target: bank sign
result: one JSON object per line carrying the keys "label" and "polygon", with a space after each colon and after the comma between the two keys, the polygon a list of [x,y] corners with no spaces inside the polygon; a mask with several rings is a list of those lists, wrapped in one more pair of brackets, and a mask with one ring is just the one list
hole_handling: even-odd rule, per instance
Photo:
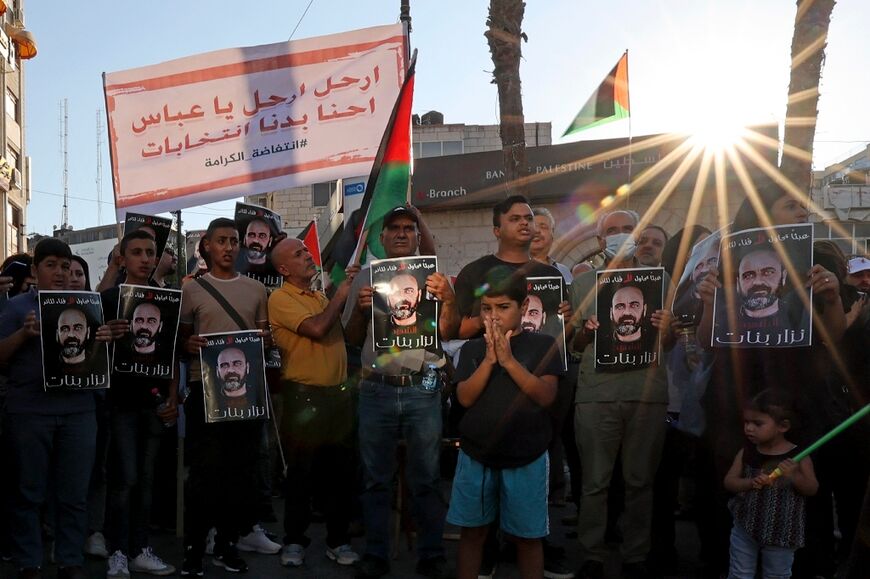
{"label": "bank sign", "polygon": [[[574,198],[578,200],[599,200],[629,181],[628,139],[608,139],[526,148],[530,174],[529,197],[535,200]],[[505,197],[505,180],[502,150],[477,153],[415,159],[412,188],[415,205],[432,209],[483,206]],[[634,138],[631,155],[632,165],[631,179],[636,180],[639,174],[656,164],[686,138],[667,135]]]}

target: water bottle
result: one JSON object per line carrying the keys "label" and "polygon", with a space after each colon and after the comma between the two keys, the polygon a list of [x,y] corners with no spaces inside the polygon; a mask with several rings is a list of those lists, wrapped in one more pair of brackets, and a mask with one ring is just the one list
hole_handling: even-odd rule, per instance
{"label": "water bottle", "polygon": [[438,388],[438,384],[439,380],[437,367],[433,364],[429,364],[428,369],[423,378],[421,385],[422,389],[428,391],[436,391]]}
{"label": "water bottle", "polygon": [[698,346],[696,335],[696,328],[694,322],[694,316],[682,315],[679,320],[677,332],[682,346],[685,353],[685,364],[690,371],[694,371],[701,362],[701,355]]}
{"label": "water bottle", "polygon": [[[164,409],[168,407],[168,403],[165,397],[161,394],[157,388],[152,388],[151,393],[155,399],[158,403],[156,410],[158,413],[163,411]],[[164,427],[169,428],[174,427],[177,421],[176,419],[172,419],[166,423],[164,420]]]}

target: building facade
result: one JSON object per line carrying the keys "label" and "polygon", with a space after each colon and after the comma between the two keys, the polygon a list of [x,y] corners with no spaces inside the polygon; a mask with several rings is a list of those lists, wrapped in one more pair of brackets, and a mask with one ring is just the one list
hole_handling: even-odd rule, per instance
{"label": "building facade", "polygon": [[[29,33],[24,32],[24,19],[23,0],[9,0],[5,2],[6,10],[0,19],[0,66],[2,70],[0,84],[3,94],[0,128],[0,142],[4,143],[0,155],[0,219],[4,225],[0,233],[0,251],[3,257],[26,251],[26,226],[27,206],[30,200],[30,160],[26,155],[24,125],[25,103],[23,60],[35,55],[35,46]],[[31,42],[30,46],[22,46],[22,42]]]}
{"label": "building facade", "polygon": [[870,255],[870,184],[870,144],[862,150],[820,171],[814,172],[814,185],[812,195],[813,209],[811,219],[815,224],[814,235],[815,239],[832,239],[846,255]]}
{"label": "building facade", "polygon": [[[525,123],[527,161],[529,165],[528,194],[533,207],[547,207],[557,219],[556,239],[551,256],[570,267],[598,249],[595,233],[595,215],[610,199],[615,206],[630,208],[641,214],[654,210],[650,221],[672,233],[684,227],[693,204],[697,223],[714,230],[729,222],[744,196],[735,170],[728,166],[721,189],[727,194],[723,204],[718,201],[714,172],[709,170],[706,181],[698,186],[701,158],[685,135],[654,135],[641,137],[587,141],[553,145],[550,122]],[[413,128],[414,169],[410,194],[413,203],[421,210],[436,239],[440,268],[448,274],[456,275],[464,264],[497,249],[492,229],[492,205],[508,193],[503,170],[502,148],[498,125],[444,124],[440,113],[430,112],[415,120]],[[325,254],[344,217],[358,207],[365,188],[365,176],[331,183],[290,189],[245,199],[282,213],[286,231],[294,235],[312,220],[316,220]],[[751,179],[763,178],[761,170],[743,158]],[[775,162],[775,150],[762,153],[767,162]]]}

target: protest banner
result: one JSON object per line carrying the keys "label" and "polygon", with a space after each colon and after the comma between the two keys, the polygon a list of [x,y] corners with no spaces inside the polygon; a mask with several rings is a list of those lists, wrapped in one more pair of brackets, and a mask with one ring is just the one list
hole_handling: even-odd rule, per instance
{"label": "protest banner", "polygon": [[130,331],[121,339],[114,342],[112,370],[120,374],[134,374],[140,376],[168,380],[173,378],[176,336],[178,332],[182,292],[178,290],[123,284],[119,287],[119,297],[117,319],[127,320],[130,324]]}
{"label": "protest banner", "polygon": [[564,280],[560,275],[551,277],[527,277],[528,305],[523,315],[521,324],[523,331],[546,334],[552,336],[559,348],[563,369],[567,370],[567,356],[564,321],[563,317],[559,312],[559,307],[563,299],[563,286]]}
{"label": "protest banner", "polygon": [[426,293],[426,278],[437,271],[437,256],[413,256],[373,261],[370,266],[371,284],[373,291],[372,313],[373,347],[375,351],[391,349],[405,350],[424,349],[435,352],[439,347],[438,328],[438,302]]}
{"label": "protest banner", "polygon": [[626,269],[602,270],[597,273],[596,312],[600,326],[595,335],[595,371],[606,372],[618,372],[634,370],[660,364],[660,343],[657,330],[651,323],[651,314],[661,309],[664,299],[664,268],[628,268]]}
{"label": "protest banner", "polygon": [[400,23],[337,34],[252,47],[224,49],[124,71],[103,74],[116,209],[120,217],[128,209],[156,213],[315,183],[368,174],[405,75],[407,43]]}
{"label": "protest banner", "polygon": [[44,386],[45,391],[70,391],[104,389],[110,386],[108,347],[106,343],[96,341],[96,332],[104,322],[100,293],[80,291],[40,291],[38,295],[39,304]]}
{"label": "protest banner", "polygon": [[807,306],[812,300],[812,290],[804,288],[805,276],[813,265],[813,224],[807,223],[768,228],[756,228],[739,231],[723,237],[720,247],[720,281],[723,288],[717,289],[714,300],[714,325],[711,339],[713,347],[748,348],[808,346],[812,344],[812,328],[811,313]]}
{"label": "protest banner", "polygon": [[202,238],[206,233],[206,230],[190,230],[185,233],[185,245],[187,261],[185,269],[188,276],[195,273],[199,270],[206,270],[208,269],[199,251],[199,245]]}
{"label": "protest banner", "polygon": [[201,335],[206,341],[206,346],[200,348],[201,371],[203,384],[206,422],[211,423],[246,420],[269,419],[268,393],[266,385],[263,340],[259,330]]}

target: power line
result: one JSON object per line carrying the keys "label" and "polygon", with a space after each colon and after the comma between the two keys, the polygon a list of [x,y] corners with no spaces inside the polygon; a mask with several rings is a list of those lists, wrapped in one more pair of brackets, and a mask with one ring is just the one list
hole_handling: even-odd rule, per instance
{"label": "power line", "polygon": [[314,0],[310,0],[305,10],[291,33],[290,37],[288,38],[288,42],[292,39],[299,26],[313,3]]}

